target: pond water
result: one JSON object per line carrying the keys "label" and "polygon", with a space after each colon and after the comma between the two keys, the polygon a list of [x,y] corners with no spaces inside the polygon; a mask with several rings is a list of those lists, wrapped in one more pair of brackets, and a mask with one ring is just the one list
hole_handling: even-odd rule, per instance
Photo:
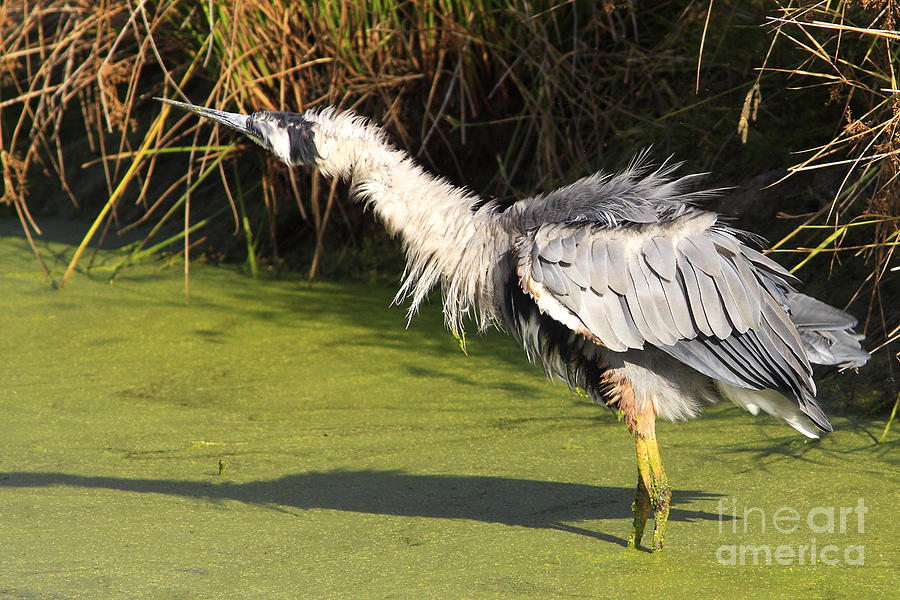
{"label": "pond water", "polygon": [[[880,446],[873,444],[884,422],[835,418],[835,433],[811,444],[780,422],[719,404],[696,421],[658,426],[663,458],[675,492],[664,554],[625,550],[636,471],[632,440],[613,416],[550,382],[501,334],[469,335],[468,358],[442,326],[439,307],[431,304],[407,329],[404,310],[390,305],[392,289],[287,280],[253,280],[234,270],[193,265],[189,304],[184,301],[182,270],[149,263],[130,267],[111,285],[102,270],[115,256],[101,253],[92,278],[77,273],[60,292],[44,278],[14,223],[4,223],[0,247],[0,312],[3,316],[0,406],[0,598],[574,598],[731,597],[895,597],[900,581],[900,528],[896,515],[900,474],[897,430]],[[74,248],[67,242],[40,242],[57,279]]]}

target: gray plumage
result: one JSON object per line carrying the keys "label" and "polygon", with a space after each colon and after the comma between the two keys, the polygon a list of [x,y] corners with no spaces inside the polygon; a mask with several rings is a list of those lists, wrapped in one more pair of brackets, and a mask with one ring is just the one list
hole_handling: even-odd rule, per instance
{"label": "gray plumage", "polygon": [[[427,174],[404,153],[391,147],[381,129],[352,114],[327,110],[302,114],[262,112],[247,116],[165,101],[235,128],[278,156],[285,164],[316,167],[325,175],[349,180],[354,197],[370,206],[389,232],[401,239],[408,261],[396,302],[409,301],[411,317],[435,285],[441,285],[446,323],[457,334],[472,319],[480,330],[492,325],[508,331],[522,344],[529,359],[554,376],[621,412],[639,441],[654,439],[653,418],[681,419],[696,416],[703,404],[722,394],[755,414],[761,409],[780,418],[810,437],[817,435],[810,423],[827,432],[832,426],[816,402],[811,363],[861,366],[868,358],[850,315],[797,292],[798,279],[750,245],[750,236],[732,228],[696,205],[719,192],[696,189],[697,175],[674,177],[675,164],[650,169],[643,154],[619,174],[596,173],[552,192],[519,201],[505,208]],[[636,513],[635,529],[638,542],[643,527]]]}

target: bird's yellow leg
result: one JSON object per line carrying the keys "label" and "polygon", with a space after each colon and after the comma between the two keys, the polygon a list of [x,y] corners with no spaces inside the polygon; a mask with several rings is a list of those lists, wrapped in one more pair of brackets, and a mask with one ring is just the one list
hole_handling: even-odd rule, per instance
{"label": "bird's yellow leg", "polygon": [[647,456],[647,461],[649,468],[650,485],[648,486],[650,501],[654,509],[654,518],[655,524],[653,540],[653,550],[662,550],[670,507],[671,497],[671,489],[663,467],[655,434],[654,436],[644,440]]}
{"label": "bird's yellow leg", "polygon": [[654,511],[654,521],[653,550],[662,550],[671,500],[671,491],[662,464],[657,441],[653,433],[647,436],[635,432],[638,472],[638,479],[636,499],[632,507],[634,517],[632,533],[627,546],[631,548],[637,547],[640,543],[651,505]]}
{"label": "bird's yellow leg", "polygon": [[651,398],[638,403],[631,382],[620,374],[612,370],[606,370],[603,375],[603,382],[608,388],[609,404],[614,405],[619,415],[635,438],[638,469],[638,481],[635,501],[631,508],[634,515],[632,532],[627,544],[631,548],[635,548],[640,544],[651,507],[653,508],[655,524],[653,542],[653,550],[662,550],[665,531],[670,508],[671,492],[663,467],[655,434],[655,407]]}
{"label": "bird's yellow leg", "polygon": [[[632,533],[628,541],[628,548],[635,548],[639,546],[642,538],[646,522],[648,518],[651,504],[648,489],[644,482],[643,472],[649,473],[649,466],[643,469],[641,468],[642,453],[640,436],[636,436],[637,441],[638,473],[638,478],[636,496],[634,503],[632,505],[632,511],[634,516]],[[644,454],[644,461],[646,464],[646,454]]]}

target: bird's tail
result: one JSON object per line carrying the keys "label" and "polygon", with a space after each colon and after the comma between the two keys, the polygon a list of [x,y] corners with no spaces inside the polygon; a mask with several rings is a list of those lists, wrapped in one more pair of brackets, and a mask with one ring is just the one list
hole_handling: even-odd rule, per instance
{"label": "bird's tail", "polygon": [[[806,295],[794,292],[787,295],[790,319],[796,328],[810,363],[826,365],[838,365],[841,369],[861,367],[871,357],[861,346],[862,335],[854,332],[852,328],[857,324],[857,320],[851,315]],[[818,429],[825,431],[832,430],[829,421],[818,405],[812,393],[802,398],[792,399],[781,392],[767,389],[757,390],[735,387],[719,381],[716,385],[724,396],[755,415],[762,411],[784,420],[798,431],[811,438],[819,437]]]}
{"label": "bird's tail", "polygon": [[853,316],[816,299],[799,293],[791,293],[787,295],[790,319],[797,329],[810,363],[825,365],[838,365],[840,369],[862,367],[871,357],[860,345],[864,336],[853,331],[857,321]]}

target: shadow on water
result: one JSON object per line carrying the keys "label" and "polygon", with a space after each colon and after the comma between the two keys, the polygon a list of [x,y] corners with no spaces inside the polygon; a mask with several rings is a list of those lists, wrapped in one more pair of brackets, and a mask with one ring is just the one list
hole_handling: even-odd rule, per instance
{"label": "shadow on water", "polygon": [[[303,509],[324,509],[396,516],[471,520],[534,528],[551,529],[584,535],[625,546],[625,539],[603,532],[591,531],[568,523],[596,519],[630,519],[634,489],[559,482],[476,476],[434,475],[417,475],[394,470],[382,471],[353,471],[336,470],[288,475],[277,479],[238,483],[227,482],[215,483],[180,480],[140,479],[76,475],[61,473],[15,472],[0,473],[0,488],[18,488],[64,486],[108,489],[128,492],[165,494],[214,501],[233,500],[245,503]],[[670,521],[719,520],[720,514],[678,507],[700,500],[719,498],[721,494],[689,490],[674,490]]]}
{"label": "shadow on water", "polygon": [[[701,419],[710,424],[720,422],[722,426],[739,421],[756,424],[756,434],[751,438],[743,438],[733,442],[719,441],[717,452],[739,456],[744,455],[751,457],[748,469],[764,469],[767,464],[783,461],[796,461],[819,465],[831,464],[836,460],[845,460],[852,455],[864,455],[878,461],[896,466],[900,464],[900,458],[896,451],[900,440],[878,442],[878,436],[884,428],[884,422],[876,418],[846,417],[837,422],[833,433],[821,433],[818,439],[806,438],[780,421],[766,416],[752,417],[736,406],[723,402],[721,408],[705,411]],[[834,436],[841,436],[841,442],[833,442]]]}

